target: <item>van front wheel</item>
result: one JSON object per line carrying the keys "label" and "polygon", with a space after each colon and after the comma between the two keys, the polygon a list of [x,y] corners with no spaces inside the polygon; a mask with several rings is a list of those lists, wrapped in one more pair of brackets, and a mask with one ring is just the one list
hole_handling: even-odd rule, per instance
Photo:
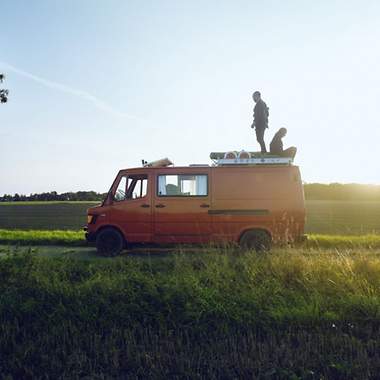
{"label": "van front wheel", "polygon": [[124,239],[120,232],[113,228],[106,228],[100,231],[96,239],[96,246],[98,253],[104,256],[112,257],[116,256],[120,254],[124,247]]}
{"label": "van front wheel", "polygon": [[251,230],[245,232],[242,236],[240,240],[240,245],[243,249],[248,250],[254,250],[257,252],[262,252],[269,251],[271,247],[272,242],[271,237],[266,231],[262,230]]}

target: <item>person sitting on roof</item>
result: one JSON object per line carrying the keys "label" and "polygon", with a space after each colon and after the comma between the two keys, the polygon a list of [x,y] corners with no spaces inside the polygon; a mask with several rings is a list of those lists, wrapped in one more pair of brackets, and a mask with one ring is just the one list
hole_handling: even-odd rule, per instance
{"label": "person sitting on roof", "polygon": [[270,153],[276,155],[282,156],[283,157],[287,157],[294,158],[296,154],[298,148],[294,147],[290,147],[285,150],[283,149],[283,145],[282,138],[286,136],[287,132],[287,128],[280,128],[274,136],[270,144]]}

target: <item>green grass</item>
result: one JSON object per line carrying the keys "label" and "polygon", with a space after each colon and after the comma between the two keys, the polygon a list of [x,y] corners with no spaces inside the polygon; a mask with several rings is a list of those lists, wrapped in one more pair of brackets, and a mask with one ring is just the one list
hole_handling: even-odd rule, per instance
{"label": "green grass", "polygon": [[90,202],[45,202],[39,203],[29,202],[21,203],[4,204],[0,202],[0,229],[13,229],[36,230],[78,230],[86,224],[87,209],[96,205]]}
{"label": "green grass", "polygon": [[[307,218],[306,229],[306,233],[311,234],[349,235],[376,234],[380,234],[380,202],[372,201],[316,201],[306,201]],[[89,207],[93,207],[97,203],[91,202],[22,202],[16,203],[0,203],[0,229],[61,230],[78,230],[86,224],[86,211]]]}
{"label": "green grass", "polygon": [[380,248],[380,235],[369,234],[365,235],[349,235],[345,236],[341,235],[331,235],[309,234],[306,242],[302,244],[306,248],[310,247],[317,248],[334,248],[338,249],[345,248],[364,248],[375,249]]}
{"label": "green grass", "polygon": [[352,235],[375,234],[380,234],[380,202],[376,201],[306,201],[306,213],[307,219],[305,231],[309,234]]}
{"label": "green grass", "polygon": [[157,255],[129,253],[113,259],[99,258],[94,248],[84,247],[84,232],[79,230],[85,223],[86,209],[95,203],[52,203],[0,204],[0,251],[0,378],[12,379],[27,378],[171,378],[176,379],[229,378],[298,379],[330,378],[337,379],[377,379],[380,369],[380,202],[307,201],[307,241],[294,249],[276,248],[268,255],[239,254],[223,249],[196,250]]}
{"label": "green grass", "polygon": [[47,206],[45,205],[70,204],[79,205],[83,204],[90,205],[94,205],[102,203],[101,201],[16,201],[18,202],[12,201],[13,202],[7,201],[9,202],[0,202],[0,206],[12,206],[33,205],[42,205]]}
{"label": "green grass", "polygon": [[52,230],[31,230],[27,231],[21,230],[0,230],[0,244],[39,245],[53,245],[76,246],[81,246],[86,245],[84,231]]}
{"label": "green grass", "polygon": [[[26,246],[45,245],[82,246],[86,245],[84,231],[52,230],[53,231],[45,230],[0,230],[0,231],[0,244],[22,245]],[[364,235],[360,236],[354,235],[349,236],[335,235],[328,235],[310,234],[307,241],[297,246],[308,248],[380,248],[380,235]]]}
{"label": "green grass", "polygon": [[127,256],[116,259],[85,261],[64,257],[52,259],[37,256],[30,251],[22,254],[10,247],[7,255],[0,260],[0,345],[1,349],[0,372],[2,378],[175,378],[323,378],[346,379],[376,378],[379,372],[380,354],[380,252],[372,249],[276,249],[269,255],[244,254],[236,255],[227,250],[210,250],[205,253],[184,254],[180,252],[156,260],[149,255],[138,261]]}

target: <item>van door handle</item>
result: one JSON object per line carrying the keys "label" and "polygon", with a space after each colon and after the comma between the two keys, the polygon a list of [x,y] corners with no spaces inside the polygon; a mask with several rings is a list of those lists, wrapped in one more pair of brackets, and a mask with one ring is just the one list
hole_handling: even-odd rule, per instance
{"label": "van door handle", "polygon": [[148,204],[143,204],[139,207],[145,208],[149,208],[151,206]]}
{"label": "van door handle", "polygon": [[200,207],[203,208],[208,208],[211,206],[208,204],[201,204]]}
{"label": "van door handle", "polygon": [[162,208],[167,207],[163,204],[158,204],[154,207],[158,208]]}

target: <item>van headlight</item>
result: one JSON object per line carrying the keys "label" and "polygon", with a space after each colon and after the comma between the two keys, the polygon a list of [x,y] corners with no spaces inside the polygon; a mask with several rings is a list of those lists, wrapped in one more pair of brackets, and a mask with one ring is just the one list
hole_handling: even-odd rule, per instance
{"label": "van headlight", "polygon": [[96,216],[92,215],[87,215],[87,224],[91,224],[95,223],[96,219]]}

